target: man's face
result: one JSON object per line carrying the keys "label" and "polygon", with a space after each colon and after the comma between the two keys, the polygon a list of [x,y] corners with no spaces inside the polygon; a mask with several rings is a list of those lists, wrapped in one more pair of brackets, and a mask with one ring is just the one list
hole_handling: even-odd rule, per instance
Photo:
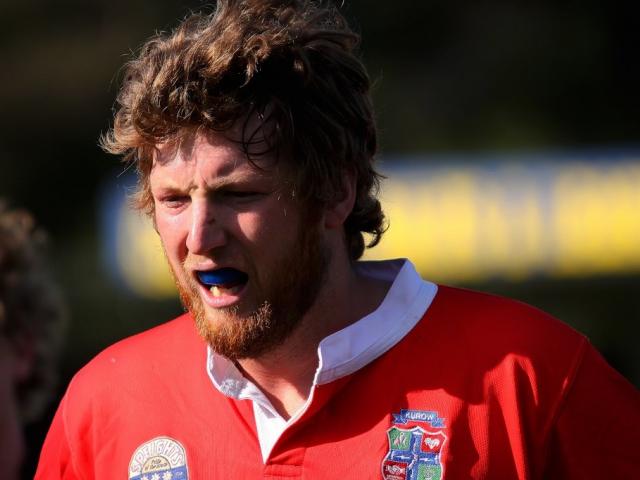
{"label": "man's face", "polygon": [[265,157],[259,160],[261,169],[255,168],[233,142],[216,133],[207,136],[199,135],[180,148],[164,145],[159,147],[150,176],[150,185],[155,207],[155,223],[184,304],[193,314],[200,333],[217,352],[231,359],[256,357],[281,343],[292,331],[315,300],[322,284],[329,260],[329,250],[324,246],[320,222],[307,220],[302,205],[295,200],[272,159]]}

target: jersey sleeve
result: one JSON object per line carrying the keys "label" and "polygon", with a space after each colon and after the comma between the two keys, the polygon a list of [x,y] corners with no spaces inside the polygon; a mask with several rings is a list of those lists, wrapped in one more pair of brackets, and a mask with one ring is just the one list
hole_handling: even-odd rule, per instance
{"label": "jersey sleeve", "polygon": [[47,435],[43,446],[34,480],[74,480],[79,479],[74,470],[71,449],[66,432],[65,417],[65,412],[67,399],[66,395],[62,400],[55,415]]}
{"label": "jersey sleeve", "polygon": [[620,374],[611,367],[592,346],[586,343],[571,384],[567,388],[566,394],[558,408],[557,415],[550,432],[547,455],[547,473],[544,478],[569,480],[574,479],[626,479],[635,478],[640,470],[640,457],[637,452],[637,447],[640,443],[640,392]]}

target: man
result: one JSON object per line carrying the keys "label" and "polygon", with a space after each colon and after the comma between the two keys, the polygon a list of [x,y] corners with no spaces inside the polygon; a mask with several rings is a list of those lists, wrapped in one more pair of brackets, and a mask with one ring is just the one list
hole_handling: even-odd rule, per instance
{"label": "man", "polygon": [[367,233],[375,246],[383,231],[383,216],[375,191],[379,178],[372,165],[377,142],[366,71],[354,53],[358,40],[335,8],[318,2],[298,1],[219,1],[214,15],[189,17],[172,34],[153,37],[127,67],[113,129],[102,141],[106,149],[136,163],[140,176],[138,204],[152,216],[188,314],[108,348],[76,375],[63,399],[42,452],[37,478],[124,478],[139,480],[231,478],[390,479],[489,478],[630,478],[636,470],[640,399],[633,387],[607,365],[582,336],[543,313],[519,303],[422,281],[409,261],[359,262]]}
{"label": "man", "polygon": [[2,470],[1,478],[8,480],[18,480],[27,452],[23,432],[23,425],[38,418],[50,400],[54,389],[56,357],[59,349],[61,327],[65,317],[64,310],[56,287],[49,276],[43,257],[44,233],[36,227],[32,217],[27,212],[8,208],[0,198],[0,463]]}

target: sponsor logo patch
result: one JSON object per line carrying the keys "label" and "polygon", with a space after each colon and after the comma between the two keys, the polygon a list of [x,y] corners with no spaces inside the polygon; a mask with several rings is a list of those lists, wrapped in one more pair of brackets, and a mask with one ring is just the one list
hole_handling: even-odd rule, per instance
{"label": "sponsor logo patch", "polygon": [[129,465],[128,476],[129,480],[188,480],[188,474],[186,453],[184,447],[177,441],[168,437],[157,437],[144,443],[137,448],[133,454]]}
{"label": "sponsor logo patch", "polygon": [[382,476],[384,480],[441,480],[444,476],[444,471],[442,459],[443,450],[447,441],[444,419],[439,417],[436,411],[403,410],[398,414],[393,414],[393,426],[387,430],[389,449],[382,463]]}

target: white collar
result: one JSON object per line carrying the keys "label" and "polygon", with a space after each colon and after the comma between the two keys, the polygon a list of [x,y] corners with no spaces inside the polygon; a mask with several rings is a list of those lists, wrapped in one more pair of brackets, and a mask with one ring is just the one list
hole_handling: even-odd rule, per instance
{"label": "white collar", "polygon": [[[328,383],[359,370],[383,354],[403,338],[423,316],[437,293],[437,285],[421,279],[410,261],[403,259],[395,260],[358,262],[357,268],[360,273],[374,278],[393,282],[381,305],[373,312],[345,328],[328,336],[321,341],[318,348],[319,364],[314,377],[314,386]],[[250,399],[260,403],[269,402],[255,385],[246,379],[231,361],[217,354],[208,347],[207,358],[207,371],[214,386],[222,393],[235,399]]]}

